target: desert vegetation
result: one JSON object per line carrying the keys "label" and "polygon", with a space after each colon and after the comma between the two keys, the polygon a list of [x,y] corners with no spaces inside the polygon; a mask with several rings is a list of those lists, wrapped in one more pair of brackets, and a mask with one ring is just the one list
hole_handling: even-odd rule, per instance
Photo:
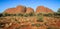
{"label": "desert vegetation", "polygon": [[[33,9],[32,8],[30,9],[29,7],[28,10],[30,10],[28,14],[28,11],[26,12],[26,8],[24,7],[25,9],[24,9],[25,11],[24,11],[23,13],[20,13],[17,11],[18,13],[16,13],[15,12],[13,14],[11,14],[12,12],[7,13],[8,11],[5,12],[4,13],[0,13],[0,29],[60,29],[60,7],[57,12],[53,12],[51,11],[53,13],[50,13],[50,9],[47,10],[45,13],[42,8],[43,13],[40,12],[38,10],[40,10],[41,5],[39,8],[36,9],[38,9],[36,12],[33,12]],[[17,10],[21,10],[22,12],[23,10],[21,10],[22,8]],[[48,11],[49,10],[49,13],[47,13]],[[11,10],[10,8],[9,10]],[[23,6],[20,6],[23,7]],[[30,12],[32,12],[30,13]],[[44,8],[45,9],[45,8]],[[12,9],[13,10],[13,9]],[[32,10],[32,11],[31,10]],[[25,12],[25,13],[24,12]],[[37,13],[36,12],[37,12]],[[38,12],[39,12],[39,13]]]}

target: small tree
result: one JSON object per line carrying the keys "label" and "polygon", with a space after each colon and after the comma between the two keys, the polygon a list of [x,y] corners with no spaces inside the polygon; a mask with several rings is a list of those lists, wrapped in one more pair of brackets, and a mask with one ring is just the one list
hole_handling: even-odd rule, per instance
{"label": "small tree", "polygon": [[60,7],[57,12],[60,13]]}
{"label": "small tree", "polygon": [[54,12],[54,16],[57,17],[55,16],[60,16],[60,13],[56,12]]}
{"label": "small tree", "polygon": [[0,17],[4,16],[2,15],[4,14],[0,13]]}

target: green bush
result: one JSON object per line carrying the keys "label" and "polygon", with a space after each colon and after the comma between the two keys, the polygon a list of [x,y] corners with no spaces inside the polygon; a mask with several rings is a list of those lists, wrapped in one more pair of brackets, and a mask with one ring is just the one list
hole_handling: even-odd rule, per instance
{"label": "green bush", "polygon": [[32,26],[40,27],[42,25],[38,24],[32,24]]}
{"label": "green bush", "polygon": [[11,16],[11,14],[5,13],[3,13],[3,16]]}
{"label": "green bush", "polygon": [[20,14],[16,14],[16,16],[23,16],[23,14],[19,13]]}
{"label": "green bush", "polygon": [[60,13],[60,7],[57,12]]}
{"label": "green bush", "polygon": [[56,27],[49,27],[46,29],[60,29],[60,28]]}
{"label": "green bush", "polygon": [[0,28],[3,28],[5,25],[5,23],[0,23]]}
{"label": "green bush", "polygon": [[43,17],[38,17],[37,22],[43,22]]}
{"label": "green bush", "polygon": [[40,27],[42,25],[38,24],[34,24],[37,26],[35,27]]}
{"label": "green bush", "polygon": [[0,13],[0,17],[4,16],[2,15],[4,14]]}
{"label": "green bush", "polygon": [[55,11],[54,16],[60,16],[60,13],[56,13]]}
{"label": "green bush", "polygon": [[34,22],[33,24],[30,25],[35,26]]}
{"label": "green bush", "polygon": [[53,14],[49,13],[47,14],[43,14],[43,16],[47,16],[48,17],[53,16]]}
{"label": "green bush", "polygon": [[34,16],[34,13],[28,13],[24,14],[25,17],[32,16]]}
{"label": "green bush", "polygon": [[29,13],[29,16],[34,16],[34,13]]}
{"label": "green bush", "polygon": [[41,16],[42,14],[43,13],[38,13],[37,16]]}
{"label": "green bush", "polygon": [[30,16],[28,14],[24,14],[25,18],[26,17]]}

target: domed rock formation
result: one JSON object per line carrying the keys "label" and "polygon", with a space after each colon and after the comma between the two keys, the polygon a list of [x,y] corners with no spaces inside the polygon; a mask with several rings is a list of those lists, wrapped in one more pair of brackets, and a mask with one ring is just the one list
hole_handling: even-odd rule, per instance
{"label": "domed rock formation", "polygon": [[16,13],[15,10],[16,12],[16,8],[9,8],[5,10],[4,13],[12,14]]}
{"label": "domed rock formation", "polygon": [[[30,13],[34,12],[34,9],[29,7],[27,8],[24,6],[18,5],[20,6],[18,6],[15,8],[9,8],[4,11],[4,13],[13,14],[17,14],[22,13],[22,14],[26,13]],[[41,13],[41,12],[45,13],[49,13],[54,12],[52,10],[43,6],[38,6],[36,10],[36,13]]]}
{"label": "domed rock formation", "polygon": [[52,10],[43,6],[38,6],[36,10],[36,13],[49,13],[54,12]]}
{"label": "domed rock formation", "polygon": [[22,6],[18,6],[15,8],[9,8],[4,11],[4,13],[13,14],[24,13],[26,12],[26,7]]}
{"label": "domed rock formation", "polygon": [[26,9],[26,13],[30,13],[34,12],[34,9],[33,9],[29,7],[27,8]]}
{"label": "domed rock formation", "polygon": [[16,9],[17,13],[25,13],[26,11],[26,7],[24,6],[18,6],[16,7],[17,11]]}

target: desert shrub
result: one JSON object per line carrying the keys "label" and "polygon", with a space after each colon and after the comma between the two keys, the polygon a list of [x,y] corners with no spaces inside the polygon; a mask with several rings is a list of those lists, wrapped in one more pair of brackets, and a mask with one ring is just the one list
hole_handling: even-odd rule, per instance
{"label": "desert shrub", "polygon": [[35,23],[36,27],[40,27],[41,25],[37,23],[36,25]]}
{"label": "desert shrub", "polygon": [[3,13],[3,16],[11,16],[11,14],[5,13]]}
{"label": "desert shrub", "polygon": [[56,27],[51,27],[53,26],[46,28],[48,29],[60,29],[60,28]]}
{"label": "desert shrub", "polygon": [[2,15],[4,14],[0,13],[0,17],[4,16]]}
{"label": "desert shrub", "polygon": [[20,27],[14,28],[16,29],[20,29],[22,27],[18,26]]}
{"label": "desert shrub", "polygon": [[60,18],[60,14],[55,12],[54,14],[54,18]]}
{"label": "desert shrub", "polygon": [[0,23],[0,28],[3,28],[5,25],[5,23]]}
{"label": "desert shrub", "polygon": [[55,11],[54,16],[60,16],[60,13],[56,13]]}
{"label": "desert shrub", "polygon": [[43,17],[38,17],[37,22],[43,22]]}
{"label": "desert shrub", "polygon": [[34,22],[33,24],[32,22],[31,26],[35,26]]}
{"label": "desert shrub", "polygon": [[16,16],[16,14],[11,14],[12,16]]}
{"label": "desert shrub", "polygon": [[42,25],[38,24],[34,24],[37,26],[35,27],[40,27]]}
{"label": "desert shrub", "polygon": [[45,22],[44,25],[48,26],[47,22]]}
{"label": "desert shrub", "polygon": [[15,14],[18,16],[23,16],[23,14],[19,13],[20,14]]}
{"label": "desert shrub", "polygon": [[49,17],[53,15],[54,14],[49,13],[47,14],[43,14],[43,16],[45,16]]}
{"label": "desert shrub", "polygon": [[40,27],[41,25],[37,23],[38,24],[32,24],[32,26]]}
{"label": "desert shrub", "polygon": [[34,13],[29,13],[29,16],[34,16]]}
{"label": "desert shrub", "polygon": [[42,14],[43,13],[38,13],[37,16],[41,16]]}
{"label": "desert shrub", "polygon": [[28,27],[30,25],[21,25],[21,27]]}
{"label": "desert shrub", "polygon": [[51,27],[46,28],[49,29],[51,29]]}
{"label": "desert shrub", "polygon": [[30,16],[28,14],[24,14],[25,18],[26,17]]}
{"label": "desert shrub", "polygon": [[52,13],[48,13],[49,16],[52,16]]}
{"label": "desert shrub", "polygon": [[48,16],[48,14],[43,14],[43,16]]}
{"label": "desert shrub", "polygon": [[23,15],[26,17],[31,16],[33,16],[36,14],[32,13],[27,13]]}
{"label": "desert shrub", "polygon": [[60,7],[57,12],[60,13]]}

